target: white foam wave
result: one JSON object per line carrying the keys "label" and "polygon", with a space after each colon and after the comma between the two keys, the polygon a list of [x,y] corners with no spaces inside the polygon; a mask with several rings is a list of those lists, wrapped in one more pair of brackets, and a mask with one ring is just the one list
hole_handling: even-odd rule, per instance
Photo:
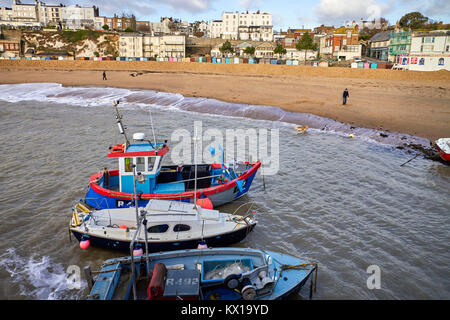
{"label": "white foam wave", "polygon": [[228,103],[220,100],[203,98],[185,97],[183,95],[149,90],[137,90],[107,87],[64,87],[60,84],[52,83],[34,83],[26,84],[0,85],[0,100],[11,102],[32,101],[46,101],[83,107],[91,107],[111,105],[114,100],[120,100],[120,107],[133,110],[153,108],[162,110],[207,115],[218,117],[231,117],[248,118],[258,121],[266,121],[290,124],[308,124],[311,129],[317,129],[328,134],[346,136],[353,132],[356,139],[361,139],[365,141],[397,146],[406,143],[415,143],[426,147],[430,144],[427,139],[395,133],[388,133],[388,139],[382,136],[383,131],[361,128],[354,128],[347,124],[310,114],[290,112],[274,106],[264,106]]}
{"label": "white foam wave", "polygon": [[[77,294],[79,291],[73,289],[69,289],[67,284],[68,276],[64,268],[61,264],[52,262],[49,256],[37,257],[33,256],[29,257],[23,257],[16,253],[14,249],[10,248],[4,254],[0,256],[0,267],[7,271],[10,275],[13,283],[19,286],[19,294],[27,298],[32,297],[39,300],[74,299],[78,299]],[[86,288],[87,282],[82,280],[81,283],[81,289]]]}

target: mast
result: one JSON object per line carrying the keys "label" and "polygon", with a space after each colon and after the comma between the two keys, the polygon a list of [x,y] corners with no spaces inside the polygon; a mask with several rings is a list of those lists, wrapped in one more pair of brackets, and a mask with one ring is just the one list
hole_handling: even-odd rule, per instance
{"label": "mast", "polygon": [[130,143],[125,131],[125,127],[122,122],[122,117],[119,112],[118,108],[118,104],[121,102],[118,100],[113,102],[116,112],[116,118],[120,133],[124,135],[126,142],[126,148],[128,148],[130,144]]}

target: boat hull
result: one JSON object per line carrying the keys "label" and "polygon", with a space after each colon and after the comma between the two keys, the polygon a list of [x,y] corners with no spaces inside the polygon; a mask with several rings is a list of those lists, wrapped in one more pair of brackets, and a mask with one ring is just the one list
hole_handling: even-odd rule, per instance
{"label": "boat hull", "polygon": [[[224,184],[207,188],[179,193],[153,194],[143,194],[139,196],[138,205],[144,208],[150,199],[172,200],[193,203],[195,198],[208,197],[211,201],[214,207],[220,206],[239,198],[248,193],[254,178],[262,162],[257,162],[247,171],[237,178]],[[110,190],[102,187],[99,183],[103,173],[97,173],[91,177],[89,188],[84,200],[88,204],[93,208],[99,210],[129,207],[134,205],[134,194]],[[242,186],[240,190],[237,184],[237,180],[242,181]]]}
{"label": "boat hull", "polygon": [[[129,252],[130,248],[130,241],[113,239],[90,235],[88,233],[84,233],[77,230],[71,229],[72,233],[79,242],[83,239],[88,239],[92,246]],[[245,228],[240,228],[235,231],[219,235],[204,238],[203,241],[205,241],[208,246],[213,247],[220,247],[232,245],[241,241],[252,231],[256,224],[252,224]],[[179,241],[171,241],[163,242],[149,241],[148,244],[149,253],[178,250],[191,249],[195,249],[202,240],[201,238],[194,238],[194,239]],[[135,244],[141,244],[144,251],[145,251],[145,241],[136,241]]]}
{"label": "boat hull", "polygon": [[450,161],[450,148],[449,150],[450,142],[450,138],[442,138],[435,141],[435,146],[441,158],[445,161]]}
{"label": "boat hull", "polygon": [[[204,249],[181,250],[149,254],[149,270],[153,270],[154,266],[160,262],[168,266],[182,265],[184,270],[195,270],[197,265],[207,261],[211,262],[232,261],[243,259],[251,260],[254,266],[268,265],[267,275],[275,280],[275,285],[271,293],[257,296],[256,300],[273,300],[285,298],[301,289],[311,277],[314,271],[317,271],[317,264],[311,263],[297,257],[270,251],[264,251],[246,248],[210,248]],[[117,285],[119,278],[130,272],[131,257],[123,257],[105,261],[101,270],[103,276],[94,283],[89,299],[109,300],[114,299],[130,299],[132,295],[129,289],[125,294]],[[208,272],[205,267],[205,274],[202,274],[200,281],[201,293],[197,298],[203,300],[215,299],[224,300],[242,300],[243,298],[236,289],[222,295],[225,289],[220,281],[211,287],[208,280],[204,280],[203,276]],[[146,260],[146,254],[134,258],[134,263],[138,269],[140,265],[145,269],[143,264]],[[219,296],[214,294],[216,288],[223,288]],[[282,266],[297,266],[306,266],[297,269],[293,268],[286,268]],[[141,299],[146,299],[146,296],[140,296]],[[269,265],[269,259],[273,262]]]}

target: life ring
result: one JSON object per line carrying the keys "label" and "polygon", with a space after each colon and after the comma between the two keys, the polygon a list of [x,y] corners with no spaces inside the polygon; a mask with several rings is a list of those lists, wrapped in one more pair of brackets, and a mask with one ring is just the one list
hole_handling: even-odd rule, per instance
{"label": "life ring", "polygon": [[123,153],[125,149],[125,148],[123,144],[118,144],[111,148],[110,153]]}

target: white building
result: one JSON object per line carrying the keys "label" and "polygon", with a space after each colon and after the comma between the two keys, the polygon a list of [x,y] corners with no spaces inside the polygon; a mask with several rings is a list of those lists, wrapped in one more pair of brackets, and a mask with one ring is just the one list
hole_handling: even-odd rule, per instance
{"label": "white building", "polygon": [[98,15],[98,8],[94,7],[88,7],[72,6],[66,7],[62,5],[49,5],[41,1],[34,1],[34,3],[23,3],[19,0],[12,0],[12,8],[0,8],[0,24],[8,24],[14,26],[41,26],[65,24],[69,28],[77,29],[85,26],[94,27],[94,17]]}
{"label": "white building", "polygon": [[450,30],[435,30],[437,31],[423,32],[416,33],[411,40],[411,48],[409,56],[406,60],[407,65],[409,70],[424,71],[434,71],[444,69],[450,71]]}
{"label": "white building", "polygon": [[231,12],[224,12],[222,15],[222,20],[213,20],[210,24],[210,38],[220,38],[232,40],[238,40],[269,41],[273,41],[273,34],[272,15],[268,13],[261,13],[258,11],[255,13],[247,13]]}
{"label": "white building", "polygon": [[[284,58],[297,60],[305,60],[305,50],[302,50],[300,51],[294,48],[286,48],[286,53],[284,56]],[[307,50],[306,53],[306,60],[313,60],[317,58],[317,51],[309,50]]]}
{"label": "white building", "polygon": [[185,57],[185,36],[173,35],[155,36],[151,34],[131,33],[122,33],[119,38],[119,52],[121,57],[127,57],[131,58],[142,57],[148,58],[163,57],[174,57],[181,58]]}
{"label": "white building", "polygon": [[223,23],[222,20],[212,20],[209,24],[209,30],[208,34],[209,38],[221,38],[222,32],[222,27]]}
{"label": "white building", "polygon": [[94,27],[95,11],[93,7],[81,7],[77,5],[65,7],[61,7],[61,15],[63,24],[68,28],[73,29],[80,29],[84,27]]}
{"label": "white building", "polygon": [[151,31],[156,34],[169,34],[171,33],[170,26],[171,21],[167,18],[165,18],[160,21],[161,22],[150,22],[151,27]]}

